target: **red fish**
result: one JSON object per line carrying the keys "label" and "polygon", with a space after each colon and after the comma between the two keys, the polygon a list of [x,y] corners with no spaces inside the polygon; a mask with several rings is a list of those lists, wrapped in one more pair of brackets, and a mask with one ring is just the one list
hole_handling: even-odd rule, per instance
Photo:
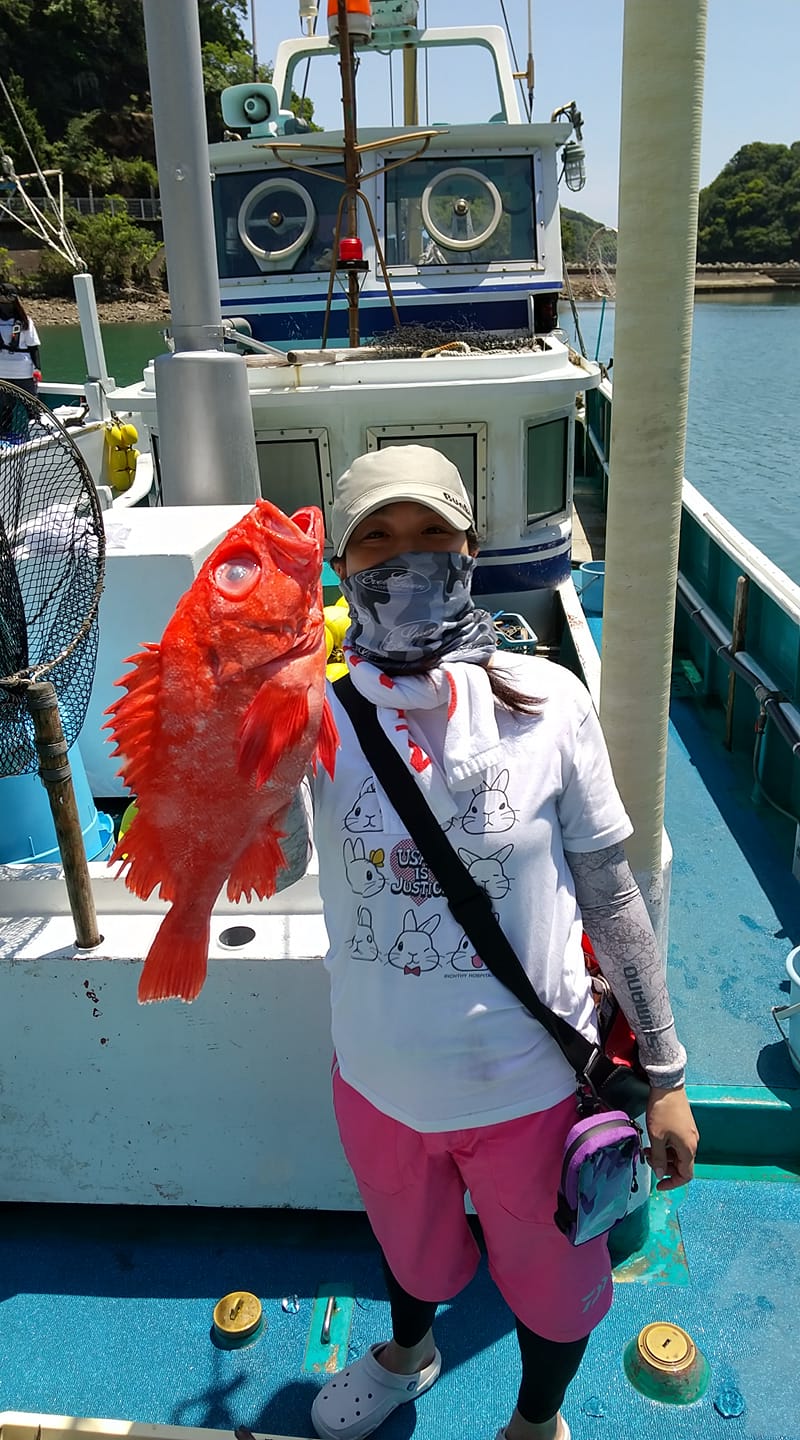
{"label": "red fish", "polygon": [[326,655],[321,583],[323,528],[321,511],[311,506],[288,518],[272,503],[261,499],[215,548],[178,604],[159,645],[151,645],[125,662],[136,668],[116,682],[128,692],[109,707],[111,737],[124,761],[119,773],[137,798],[137,814],[109,861],[128,859],[127,886],[144,899],[155,889],[171,904],[146,958],[138,989],[140,1003],[176,997],[190,1002],[198,995],[206,977],[211,911],[225,881],[230,900],[274,895],[278,873],[287,865],[280,844],[282,818],[310,763],[321,762],[332,776],[338,737],[324,692]]}

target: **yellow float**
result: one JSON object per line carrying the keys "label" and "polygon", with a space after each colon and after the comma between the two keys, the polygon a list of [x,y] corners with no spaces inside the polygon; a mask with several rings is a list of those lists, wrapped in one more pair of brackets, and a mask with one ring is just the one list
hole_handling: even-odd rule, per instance
{"label": "yellow float", "polygon": [[123,493],[131,487],[135,477],[136,467],[140,452],[135,447],[138,440],[138,432],[132,424],[120,422],[117,416],[106,424],[104,435],[104,454],[103,461],[104,479],[117,493]]}
{"label": "yellow float", "polygon": [[326,654],[328,662],[326,669],[327,678],[333,682],[348,671],[343,658],[342,648],[346,632],[350,623],[349,607],[346,599],[343,595],[336,604],[324,606],[324,619],[326,639]]}

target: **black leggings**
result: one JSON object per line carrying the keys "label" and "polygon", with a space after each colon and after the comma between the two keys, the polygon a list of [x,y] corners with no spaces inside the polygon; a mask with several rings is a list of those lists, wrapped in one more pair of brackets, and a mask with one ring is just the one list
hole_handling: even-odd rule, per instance
{"label": "black leggings", "polygon": [[[517,1404],[520,1415],[530,1423],[542,1423],[553,1417],[560,1409],[568,1386],[576,1374],[588,1343],[589,1336],[570,1342],[558,1342],[545,1339],[532,1332],[517,1319],[516,1326],[522,1362],[522,1379]],[[437,1308],[437,1303],[419,1300],[406,1292],[393,1275],[384,1256],[382,1260],[391,1309],[393,1338],[402,1348],[413,1348],[432,1327]]]}

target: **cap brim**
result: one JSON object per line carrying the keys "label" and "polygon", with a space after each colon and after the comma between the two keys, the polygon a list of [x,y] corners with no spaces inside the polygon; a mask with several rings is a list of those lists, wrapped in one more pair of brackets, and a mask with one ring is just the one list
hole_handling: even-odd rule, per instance
{"label": "cap brim", "polygon": [[355,531],[364,519],[389,504],[406,501],[423,505],[433,511],[459,532],[466,533],[474,524],[474,520],[465,516],[461,511],[438,496],[422,497],[418,493],[406,494],[393,490],[390,498],[384,495],[375,499],[373,503],[367,504],[357,517],[352,520],[336,545],[336,555],[341,556]]}

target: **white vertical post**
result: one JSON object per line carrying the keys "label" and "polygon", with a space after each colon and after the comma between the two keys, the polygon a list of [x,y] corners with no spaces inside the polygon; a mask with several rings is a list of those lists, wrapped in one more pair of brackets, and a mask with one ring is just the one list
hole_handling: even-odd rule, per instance
{"label": "white vertical post", "polygon": [[693,309],[707,0],[673,0],[667,5],[627,0],[624,20],[619,221],[611,459],[609,493],[601,700],[601,715],[621,792],[637,831],[628,846],[631,861],[663,940],[666,916],[662,853],[669,696]]}

